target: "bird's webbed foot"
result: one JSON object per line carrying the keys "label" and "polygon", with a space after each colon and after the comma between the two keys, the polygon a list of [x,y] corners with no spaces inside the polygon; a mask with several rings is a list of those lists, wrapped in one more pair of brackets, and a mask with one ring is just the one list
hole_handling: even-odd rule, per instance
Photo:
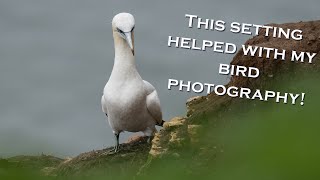
{"label": "bird's webbed foot", "polygon": [[117,146],[116,146],[110,150],[109,150],[108,154],[114,154],[119,152],[120,151],[120,147],[119,149],[120,146],[121,145]]}

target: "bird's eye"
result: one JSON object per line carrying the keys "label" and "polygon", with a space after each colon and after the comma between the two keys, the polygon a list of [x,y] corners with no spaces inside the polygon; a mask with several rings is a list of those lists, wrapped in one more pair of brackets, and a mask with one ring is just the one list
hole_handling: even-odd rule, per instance
{"label": "bird's eye", "polygon": [[117,27],[117,31],[122,34],[124,34],[124,32],[118,28]]}

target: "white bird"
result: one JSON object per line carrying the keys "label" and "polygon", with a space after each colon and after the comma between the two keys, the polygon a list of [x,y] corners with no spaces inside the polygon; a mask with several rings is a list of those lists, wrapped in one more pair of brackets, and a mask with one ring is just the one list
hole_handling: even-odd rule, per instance
{"label": "white bird", "polygon": [[115,145],[114,150],[116,153],[119,149],[119,134],[124,131],[133,132],[143,132],[148,138],[149,143],[156,130],[155,125],[162,126],[164,122],[162,119],[162,113],[159,100],[156,89],[148,82],[142,79],[136,68],[134,52],[134,33],[135,21],[133,16],[128,13],[120,13],[115,16],[112,21],[112,25],[115,53],[114,65],[109,79],[104,89],[101,101],[103,112],[107,115],[109,123],[115,136]]}

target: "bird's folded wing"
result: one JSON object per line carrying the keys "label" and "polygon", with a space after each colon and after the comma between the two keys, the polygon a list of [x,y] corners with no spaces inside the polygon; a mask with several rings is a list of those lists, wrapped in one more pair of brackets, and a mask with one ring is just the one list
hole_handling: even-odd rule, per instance
{"label": "bird's folded wing", "polygon": [[101,100],[102,111],[106,114],[107,114],[107,107],[106,100],[103,94]]}
{"label": "bird's folded wing", "polygon": [[148,96],[147,94],[147,96],[146,100],[147,108],[152,117],[155,119],[157,124],[161,124],[162,122],[162,113],[160,103],[160,101],[158,97],[157,92],[155,89],[149,82],[145,81],[144,81]]}

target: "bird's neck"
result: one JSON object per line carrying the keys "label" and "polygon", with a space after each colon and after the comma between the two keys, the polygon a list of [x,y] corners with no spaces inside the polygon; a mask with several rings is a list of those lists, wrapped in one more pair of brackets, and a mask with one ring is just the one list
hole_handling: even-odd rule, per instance
{"label": "bird's neck", "polygon": [[131,50],[131,49],[126,41],[126,40],[121,37],[117,33],[113,33],[114,42],[115,50],[115,58],[122,59],[127,59],[134,60],[134,56]]}
{"label": "bird's neck", "polygon": [[120,78],[126,78],[133,77],[138,74],[137,69],[136,71],[135,59],[130,47],[129,46],[125,40],[118,35],[117,34],[113,34],[114,39],[115,55],[114,64],[111,76],[117,77],[117,79]]}

